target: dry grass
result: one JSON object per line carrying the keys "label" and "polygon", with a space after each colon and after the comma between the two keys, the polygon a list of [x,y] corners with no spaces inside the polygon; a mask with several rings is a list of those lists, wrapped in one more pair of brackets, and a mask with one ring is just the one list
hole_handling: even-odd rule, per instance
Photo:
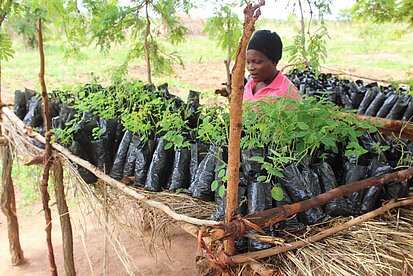
{"label": "dry grass", "polygon": [[[287,275],[385,275],[412,275],[413,271],[413,210],[408,208],[400,208],[393,213],[385,215],[373,220],[366,222],[318,242],[312,243],[295,251],[282,254],[271,258],[270,262],[275,264]],[[340,218],[329,222],[330,226],[343,223],[351,218]],[[319,228],[315,227],[306,234],[313,234],[317,232]],[[293,237],[290,233],[289,239],[300,239],[304,238],[303,236],[297,237]]]}

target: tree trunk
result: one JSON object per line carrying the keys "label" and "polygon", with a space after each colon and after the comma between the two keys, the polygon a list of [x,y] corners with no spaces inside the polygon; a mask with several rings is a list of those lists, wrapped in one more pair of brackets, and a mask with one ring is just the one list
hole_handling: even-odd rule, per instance
{"label": "tree trunk", "polygon": [[46,86],[44,77],[45,69],[45,63],[43,47],[43,42],[41,24],[41,20],[39,17],[37,24],[37,29],[39,40],[40,68],[39,77],[41,85],[42,91],[43,111],[43,115],[45,127],[45,139],[46,139],[44,155],[44,167],[43,176],[40,185],[40,190],[42,201],[43,208],[45,216],[46,224],[46,235],[48,250],[50,269],[52,275],[57,275],[57,270],[53,251],[51,231],[52,229],[52,222],[51,211],[48,205],[50,198],[47,188],[48,188],[48,182],[49,174],[51,163],[51,143],[50,145],[51,135],[50,131],[51,127],[51,122],[50,113],[48,105],[48,98]]}
{"label": "tree trunk", "polygon": [[17,265],[21,264],[24,260],[23,252],[21,248],[19,237],[19,232],[18,219],[16,213],[15,195],[14,190],[12,178],[12,166],[13,160],[10,151],[10,145],[6,142],[0,146],[2,155],[2,179],[1,202],[1,209],[7,219],[7,223],[9,244],[9,249],[11,257],[11,265]]}
{"label": "tree trunk", "polygon": [[[240,43],[237,52],[235,63],[232,72],[230,114],[230,125],[228,153],[228,180],[227,187],[226,216],[225,218],[227,223],[231,221],[237,209],[238,201],[239,162],[240,160],[240,143],[242,124],[242,107],[244,84],[246,49],[248,43],[254,31],[254,25],[260,14],[259,8],[265,4],[265,1],[261,0],[259,4],[256,5],[248,4],[244,11],[244,28]],[[231,237],[225,244],[225,253],[232,256],[235,252],[235,238]]]}
{"label": "tree trunk", "polygon": [[64,261],[65,273],[66,276],[72,276],[76,275],[76,274],[73,256],[73,240],[72,227],[70,218],[69,211],[66,201],[63,180],[63,167],[61,161],[58,159],[56,159],[53,164],[53,180],[58,212],[60,220],[62,234],[63,248]]}
{"label": "tree trunk", "polygon": [[145,59],[147,67],[147,73],[148,83],[151,84],[152,82],[151,62],[150,59],[150,48],[148,44],[148,37],[150,34],[150,27],[151,23],[149,18],[148,9],[148,4],[145,5],[146,17],[146,27],[144,43],[145,55]]}

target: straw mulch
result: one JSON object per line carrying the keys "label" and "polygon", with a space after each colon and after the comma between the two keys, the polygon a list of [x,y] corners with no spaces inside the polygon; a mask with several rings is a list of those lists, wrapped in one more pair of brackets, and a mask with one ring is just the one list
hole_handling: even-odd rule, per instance
{"label": "straw mulch", "polygon": [[[376,275],[413,275],[413,208],[400,208],[387,214],[326,238],[321,241],[312,243],[299,249],[277,255],[266,260],[266,263],[272,263],[285,275]],[[327,224],[308,227],[307,232],[299,237],[289,233],[282,233],[287,242],[303,239],[318,232],[320,228],[325,228],[344,223],[352,218],[336,218]]]}

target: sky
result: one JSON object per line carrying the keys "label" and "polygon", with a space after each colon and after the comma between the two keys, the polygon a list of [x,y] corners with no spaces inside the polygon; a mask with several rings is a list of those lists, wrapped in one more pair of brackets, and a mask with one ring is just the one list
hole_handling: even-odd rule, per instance
{"label": "sky", "polygon": [[[266,0],[265,5],[261,9],[261,17],[263,18],[282,19],[286,19],[288,15],[294,12],[294,9],[291,4],[289,6],[289,2],[296,2],[291,0]],[[324,17],[330,20],[336,19],[341,9],[352,7],[351,6],[357,1],[353,0],[333,0],[332,3],[331,10],[332,14],[329,16]],[[204,6],[198,9],[195,9],[190,12],[191,17],[200,17],[204,18],[207,17],[211,17],[213,13],[213,5],[205,1]],[[238,13],[241,17],[243,17],[242,8],[237,9]],[[306,1],[302,1],[304,6],[306,3]]]}

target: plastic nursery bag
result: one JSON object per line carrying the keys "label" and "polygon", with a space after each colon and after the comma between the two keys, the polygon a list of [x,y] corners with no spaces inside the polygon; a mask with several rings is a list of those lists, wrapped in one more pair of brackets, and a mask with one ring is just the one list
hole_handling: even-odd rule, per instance
{"label": "plastic nursery bag", "polygon": [[211,185],[215,178],[215,168],[217,161],[216,155],[217,155],[219,151],[219,147],[211,145],[209,149],[208,153],[204,159],[200,163],[197,169],[193,179],[191,182],[189,189],[193,197],[205,200],[210,201],[214,200],[214,194],[211,190]]}
{"label": "plastic nursery bag", "polygon": [[[285,190],[294,202],[302,201],[314,197],[306,183],[303,176],[298,169],[296,164],[294,163],[285,168],[283,172],[284,177],[280,178],[280,182]],[[326,219],[326,215],[322,211],[321,207],[316,207],[309,210],[302,212],[298,214],[299,220],[308,225],[313,224]]]}
{"label": "plastic nursery bag", "polygon": [[[343,184],[347,184],[355,182],[366,178],[367,172],[368,167],[356,164],[350,162],[346,162],[345,165]],[[350,213],[354,215],[358,215],[360,210],[361,203],[363,195],[363,190],[358,192],[354,192],[350,194],[345,197],[349,208]]]}
{"label": "plastic nursery bag", "polygon": [[173,149],[171,148],[166,150],[165,147],[168,141],[163,138],[159,138],[149,167],[147,176],[144,188],[151,191],[160,191],[166,187],[166,183],[172,168]]}
{"label": "plastic nursery bag", "polygon": [[[299,231],[305,228],[304,224],[298,220],[298,217],[299,216],[295,215],[274,225],[274,231],[287,231],[292,232]],[[273,207],[281,207],[284,205],[293,203],[291,199],[280,183],[277,182],[272,184],[274,185],[272,186],[280,188],[283,190],[283,198],[281,201],[277,201],[273,200]]]}
{"label": "plastic nursery bag", "polygon": [[[315,167],[321,183],[321,188],[323,193],[331,190],[337,188],[337,181],[333,171],[330,165],[326,162],[322,162],[315,165]],[[346,200],[342,197],[338,197],[328,202],[324,207],[325,212],[331,216],[335,217],[338,216],[344,216],[348,215],[349,211],[348,209]]]}
{"label": "plastic nursery bag", "polygon": [[179,189],[186,189],[189,187],[190,173],[189,175],[190,155],[190,148],[180,148],[175,151],[173,160],[174,159],[172,167],[172,172],[167,184],[168,190],[175,191]]}
{"label": "plastic nursery bag", "polygon": [[155,148],[155,140],[151,139],[146,140],[148,141],[141,141],[138,146],[136,150],[135,173],[134,186],[140,187],[144,187],[146,179],[150,164],[151,164],[153,155]]}
{"label": "plastic nursery bag", "polygon": [[129,147],[130,142],[132,137],[132,133],[130,131],[126,131],[124,134],[116,153],[114,160],[114,161],[110,174],[111,177],[115,179],[119,180],[122,178],[123,174],[123,168]]}
{"label": "plastic nursery bag", "polygon": [[123,173],[122,178],[126,178],[134,175],[135,169],[136,158],[136,154],[137,148],[140,143],[140,139],[142,139],[137,135],[132,135],[132,136],[127,153],[125,161],[123,168]]}
{"label": "plastic nursery bag", "polygon": [[[87,150],[83,148],[79,142],[76,141],[67,149],[75,155],[78,156],[83,159],[89,161],[87,157],[91,155],[89,154],[88,154]],[[96,182],[97,181],[97,177],[91,172],[83,167],[79,165],[78,166],[78,171],[83,180],[88,184],[92,184]]]}

